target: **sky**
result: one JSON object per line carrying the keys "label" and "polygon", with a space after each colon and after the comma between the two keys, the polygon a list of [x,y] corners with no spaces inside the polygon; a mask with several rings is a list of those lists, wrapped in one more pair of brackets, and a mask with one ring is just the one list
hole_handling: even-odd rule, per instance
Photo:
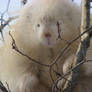
{"label": "sky", "polygon": [[[8,12],[4,14],[4,19],[8,19],[6,18],[10,17],[10,15],[14,14],[11,12],[13,12],[20,9],[21,7],[21,2],[20,1],[22,0],[10,0],[9,6],[8,11]],[[7,10],[8,2],[9,0],[0,0],[0,15]]]}
{"label": "sky", "polygon": [[[20,1],[22,0],[10,0],[9,10],[12,11],[17,9],[15,8],[19,9],[21,4]],[[7,8],[8,0],[0,0],[0,12],[6,11],[4,10]]]}
{"label": "sky", "polygon": [[[21,8],[21,0],[10,0],[9,10],[11,11]],[[2,12],[6,9],[8,1],[9,0],[0,0],[0,12]],[[75,0],[75,2],[80,3],[80,0]]]}
{"label": "sky", "polygon": [[[21,1],[22,0],[10,0],[10,2],[9,6],[8,13],[5,13],[4,18],[5,16],[5,20],[6,19],[11,16],[11,13],[20,9],[21,9],[22,6]],[[9,0],[0,0],[0,14],[1,14],[5,11],[6,11],[8,2]],[[79,4],[80,2],[80,0],[73,0]],[[28,1],[29,1],[30,0],[28,0]]]}

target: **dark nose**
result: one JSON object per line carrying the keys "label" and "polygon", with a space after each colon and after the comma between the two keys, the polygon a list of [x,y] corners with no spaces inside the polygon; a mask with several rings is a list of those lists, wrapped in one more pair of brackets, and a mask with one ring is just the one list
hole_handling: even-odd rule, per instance
{"label": "dark nose", "polygon": [[45,37],[50,38],[51,36],[51,34],[49,33],[45,33]]}

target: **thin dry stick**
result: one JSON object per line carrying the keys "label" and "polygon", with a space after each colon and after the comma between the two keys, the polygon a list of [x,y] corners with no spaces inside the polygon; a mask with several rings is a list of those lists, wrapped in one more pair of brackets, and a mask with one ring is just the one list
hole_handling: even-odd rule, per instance
{"label": "thin dry stick", "polygon": [[[83,61],[86,55],[86,53],[90,43],[90,38],[91,38],[90,34],[87,33],[85,34],[81,37],[82,42],[79,44],[79,48],[78,49],[75,57],[74,60],[72,67],[73,67],[77,66],[75,65]],[[81,29],[81,33],[85,32],[90,25],[90,0],[82,0],[82,16]],[[66,81],[64,88],[63,87],[64,92],[71,92],[72,90],[71,85],[73,87],[74,82],[75,84],[75,79],[76,81],[79,77],[80,73],[80,71],[82,64],[80,65],[75,69],[72,71],[68,78],[68,80],[69,80],[73,83],[70,85],[69,86],[69,82],[70,81]]]}
{"label": "thin dry stick", "polygon": [[33,62],[46,67],[51,67],[55,64],[57,63],[57,62],[64,53],[69,47],[70,46],[77,40],[86,33],[91,31],[89,30],[92,30],[92,27],[91,27],[89,28],[84,32],[78,36],[76,37],[74,38],[76,39],[74,39],[67,44],[63,49],[61,49],[60,53],[59,53],[54,61],[50,64],[45,64],[41,63],[38,61],[32,58],[24,53],[20,50],[19,49],[17,46],[15,41],[11,33],[10,32],[9,30],[9,34],[12,40],[12,48],[20,54],[24,56],[30,60],[34,61]]}
{"label": "thin dry stick", "polygon": [[0,92],[8,92],[8,91],[4,86],[2,82],[0,80]]}
{"label": "thin dry stick", "polygon": [[75,40],[77,40],[82,36],[87,33],[91,33],[92,27],[88,27],[90,28],[86,28],[88,29],[82,33],[78,36],[73,39],[72,41],[68,42],[68,43],[63,49],[62,48],[60,52],[52,63],[51,66],[55,64],[56,64],[56,63],[64,53],[69,47],[70,46],[75,42],[77,41]]}
{"label": "thin dry stick", "polygon": [[11,91],[9,87],[9,84],[6,82],[7,87],[8,91],[8,92],[12,92]]}
{"label": "thin dry stick", "polygon": [[4,41],[3,32],[4,31],[2,31],[4,27],[3,24],[4,19],[3,18],[5,13],[8,12],[9,7],[10,3],[10,0],[8,0],[7,6],[5,11],[1,14],[1,18],[0,19],[1,23],[0,30],[2,38]]}
{"label": "thin dry stick", "polygon": [[26,57],[30,60],[34,62],[35,63],[39,64],[46,67],[50,67],[50,65],[48,65],[41,63],[37,60],[34,59],[21,51],[19,49],[16,44],[15,40],[14,39],[9,30],[9,34],[12,39],[12,48],[20,54]]}
{"label": "thin dry stick", "polygon": [[[73,81],[66,79],[66,76],[70,74],[70,73],[76,69],[81,65],[86,62],[88,62],[84,60],[80,62],[81,63],[76,64],[76,66],[70,69],[68,70],[70,71],[68,71],[57,79],[54,84],[52,88],[52,92],[55,92],[55,88],[57,87],[58,82],[62,80],[63,79],[67,80],[69,83],[70,86],[72,82]],[[62,91],[61,92],[63,91],[62,87],[61,89],[58,89]]]}
{"label": "thin dry stick", "polygon": [[[78,39],[86,33],[90,31],[92,28],[91,26],[90,28],[86,28],[88,29],[82,33],[74,39],[67,44],[65,48],[62,49],[56,59],[49,65],[44,64],[40,63],[38,63],[40,62],[36,60],[27,55],[18,49],[17,45],[16,45],[15,41],[10,33],[8,34],[11,36],[13,43],[12,41],[12,46],[14,50],[18,52],[20,54],[26,57],[30,60],[34,62],[35,63],[39,64],[46,67],[51,67],[58,62],[58,61],[63,54],[69,47],[70,45],[71,47],[71,43],[72,44]],[[65,80],[65,76],[70,73],[70,72],[75,70],[77,66],[78,68],[81,64],[81,63],[77,65],[72,69],[71,69],[64,75],[57,80],[58,81],[62,79],[63,77]],[[69,85],[71,81],[72,80],[69,80],[67,78]],[[57,81],[55,84],[55,88],[57,83]],[[54,91],[53,90],[53,92],[54,92]]]}
{"label": "thin dry stick", "polygon": [[[0,21],[1,21],[0,31],[3,41],[4,41],[3,33],[3,29],[8,25],[9,25],[9,23],[13,20],[17,19],[18,17],[19,16],[11,17],[6,21],[4,20],[2,16],[1,17]],[[3,22],[5,23],[2,23]]]}
{"label": "thin dry stick", "polygon": [[[43,64],[36,60],[25,54],[21,51],[19,50],[13,37],[9,31],[9,35],[11,36],[12,40],[12,48],[20,54],[24,56],[30,60],[31,60],[35,63],[36,63],[45,67],[49,67],[49,68],[53,66],[53,65],[57,63],[58,59],[62,56],[65,50],[67,50],[68,47],[72,44],[78,39],[86,33],[91,31],[89,30],[92,30],[92,27],[89,28],[84,32],[71,41],[63,50],[62,49],[59,55],[57,56],[60,56],[55,59],[57,61],[55,61],[51,64],[49,65]],[[71,69],[64,75],[63,75],[57,79],[55,83],[54,84],[53,89],[52,87],[52,92],[54,92],[54,89],[57,85],[58,81],[62,79],[62,78],[66,79],[65,77],[72,71],[82,64],[83,63],[84,63],[84,61],[79,63],[75,66],[75,67]],[[67,79],[69,82],[71,82],[71,81]],[[71,83],[69,83],[69,84],[70,84]]]}

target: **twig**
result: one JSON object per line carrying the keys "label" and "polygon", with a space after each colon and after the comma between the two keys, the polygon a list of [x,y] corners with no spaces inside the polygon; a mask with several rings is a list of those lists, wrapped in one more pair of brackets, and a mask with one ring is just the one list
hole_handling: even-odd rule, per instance
{"label": "twig", "polygon": [[57,55],[56,59],[52,62],[51,66],[55,64],[56,64],[56,63],[60,58],[63,54],[69,47],[70,46],[75,42],[82,36],[87,33],[88,33],[92,30],[92,26],[88,28],[87,29],[87,30],[82,33],[78,36],[73,39],[72,41],[68,42],[68,44],[62,49],[61,50],[59,54]]}
{"label": "twig", "polygon": [[6,83],[8,91],[8,92],[12,92],[11,91],[7,82]]}
{"label": "twig", "polygon": [[[81,63],[75,64],[77,65],[67,71],[64,75],[60,76],[55,82],[55,83],[52,88],[52,92],[55,92],[55,88],[57,85],[59,81],[60,81],[68,75],[73,71],[74,71],[80,66],[84,63],[88,61],[82,60],[84,61],[79,62]],[[69,82],[69,86],[72,82],[72,81],[68,79],[67,78],[67,82]],[[66,91],[62,89],[63,92],[65,91],[66,92]]]}
{"label": "twig", "polygon": [[[76,54],[72,67],[75,67],[77,65],[75,64],[81,63],[82,59],[83,61],[86,55],[87,49],[89,47],[90,41],[91,36],[87,33],[85,35],[81,36],[81,40],[83,41],[79,44],[79,47]],[[90,0],[82,0],[82,16],[81,31],[82,33],[85,32],[90,25]],[[72,81],[72,84],[71,82],[72,87],[75,85],[73,85],[78,78],[79,78],[80,72],[80,71],[82,64],[80,65],[75,69],[71,72],[68,78],[68,80]],[[72,88],[71,90],[71,86],[70,86],[68,81],[67,80],[63,89],[65,92],[71,92]]]}
{"label": "twig", "polygon": [[83,33],[76,37],[74,38],[76,39],[74,39],[68,43],[65,47],[65,48],[62,49],[54,61],[50,64],[43,64],[36,60],[25,54],[21,51],[19,50],[13,37],[10,32],[9,30],[9,34],[12,39],[12,48],[16,51],[22,55],[26,57],[30,60],[31,60],[36,63],[44,66],[48,67],[52,66],[57,63],[57,62],[63,54],[69,47],[70,46],[77,40],[86,33],[90,31],[92,28],[91,26],[90,28],[89,28],[84,32]]}
{"label": "twig", "polygon": [[10,32],[9,30],[9,35],[11,36],[12,40],[12,48],[20,54],[26,57],[30,60],[34,62],[35,63],[39,64],[46,67],[50,67],[50,65],[48,65],[40,63],[40,61],[38,61],[29,56],[25,54],[21,51],[19,50],[13,37]]}
{"label": "twig", "polygon": [[2,92],[8,92],[8,91],[4,86],[2,82],[0,80],[0,90],[2,90]]}
{"label": "twig", "polygon": [[[11,21],[17,19],[15,18],[19,18],[17,17],[19,16],[11,17],[6,21],[4,20],[2,16],[1,15],[1,20],[0,18],[1,24],[0,29],[1,35],[4,41],[3,32],[2,30],[11,22]],[[4,23],[3,24],[3,22],[4,22]]]}

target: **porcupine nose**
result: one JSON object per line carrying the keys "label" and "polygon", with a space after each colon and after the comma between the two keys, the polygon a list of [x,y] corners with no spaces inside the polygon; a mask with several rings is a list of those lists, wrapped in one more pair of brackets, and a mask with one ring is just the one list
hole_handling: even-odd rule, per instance
{"label": "porcupine nose", "polygon": [[45,33],[45,37],[48,38],[52,37],[51,36],[51,34],[49,33]]}

